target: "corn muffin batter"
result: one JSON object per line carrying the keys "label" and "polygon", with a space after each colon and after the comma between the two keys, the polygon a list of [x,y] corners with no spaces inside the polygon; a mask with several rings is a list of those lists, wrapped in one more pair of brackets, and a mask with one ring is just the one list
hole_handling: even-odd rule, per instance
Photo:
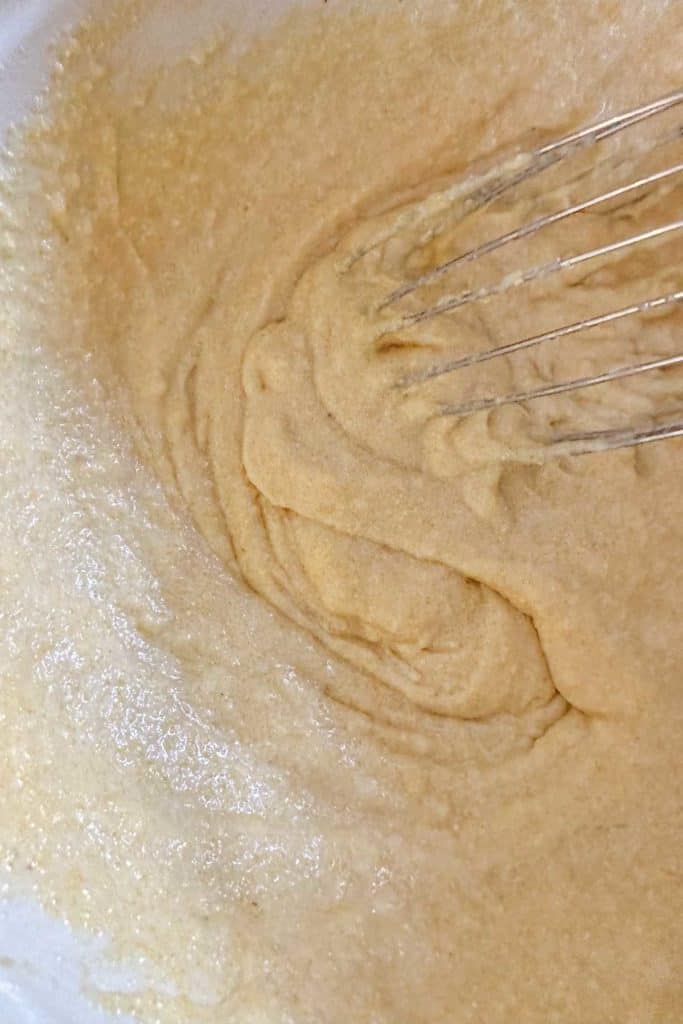
{"label": "corn muffin batter", "polygon": [[681,439],[582,457],[557,453],[554,440],[578,431],[666,421],[683,408],[680,367],[548,400],[455,418],[440,413],[457,400],[523,389],[681,350],[681,306],[414,386],[401,383],[434,364],[682,287],[680,235],[407,328],[400,320],[444,295],[680,217],[680,178],[562,225],[381,309],[383,299],[407,280],[477,243],[551,210],[682,159],[673,115],[533,180],[498,202],[473,210],[467,199],[497,164],[588,122],[675,89],[683,79],[682,10],[675,2],[342,2],[305,5],[246,43],[249,4],[236,4],[230,24],[144,64],[143,26],[160,33],[173,3],[129,4],[73,34],[38,114],[7,142],[0,182],[0,306],[3,400],[0,404],[0,723],[0,859],[7,892],[30,891],[67,920],[112,938],[112,955],[146,964],[150,986],[106,999],[146,1024],[673,1024],[681,1019],[680,803],[676,789],[683,703],[683,484]]}

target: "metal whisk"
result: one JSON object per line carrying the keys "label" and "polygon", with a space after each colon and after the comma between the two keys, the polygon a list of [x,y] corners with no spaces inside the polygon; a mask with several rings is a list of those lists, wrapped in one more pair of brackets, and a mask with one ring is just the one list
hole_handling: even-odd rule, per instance
{"label": "metal whisk", "polygon": [[[474,303],[481,302],[515,288],[535,282],[586,263],[663,239],[683,229],[683,209],[681,218],[657,224],[635,234],[586,251],[561,256],[507,274],[491,283],[450,293],[423,307],[400,314],[401,302],[427,286],[445,279],[467,264],[578,215],[623,198],[628,200],[683,172],[683,150],[680,161],[536,219],[447,260],[401,285],[376,306],[377,313],[394,308],[400,311],[380,333],[380,337],[411,328]],[[543,146],[493,172],[465,198],[469,209],[482,209],[522,183],[573,155],[633,126],[675,108],[683,102],[683,89],[580,130]],[[616,325],[625,319],[683,302],[683,269],[681,265],[679,289],[495,347],[428,366],[398,381],[397,388],[407,389],[484,362],[543,345],[605,325]],[[525,403],[683,364],[683,338],[680,353],[615,367],[598,374],[553,383],[531,390],[505,394],[487,394],[459,404],[443,404],[439,411],[443,416],[461,417],[515,403]],[[554,448],[576,454],[638,445],[683,435],[683,408],[675,420],[579,433],[552,439]],[[679,146],[683,137],[683,127],[679,123],[668,140]]]}

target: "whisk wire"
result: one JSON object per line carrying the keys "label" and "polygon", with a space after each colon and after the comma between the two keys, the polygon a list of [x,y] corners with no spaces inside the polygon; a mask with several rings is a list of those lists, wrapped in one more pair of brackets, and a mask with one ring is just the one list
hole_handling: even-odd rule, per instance
{"label": "whisk wire", "polygon": [[556,258],[550,262],[539,264],[521,271],[515,271],[493,284],[474,289],[469,289],[452,296],[448,296],[426,309],[402,317],[398,324],[389,325],[381,333],[385,335],[453,311],[472,302],[484,300],[504,292],[512,288],[545,278],[552,274],[577,266],[594,259],[604,257],[683,229],[683,219],[658,226],[617,241],[577,254]]}
{"label": "whisk wire", "polygon": [[424,274],[408,282],[391,293],[378,307],[380,311],[422,287],[434,282],[456,267],[473,261],[491,253],[509,244],[531,236],[544,228],[560,222],[578,213],[587,211],[606,202],[626,196],[642,188],[660,182],[683,172],[683,162],[641,178],[631,183],[609,190],[582,202],[536,219],[516,229],[473,248],[443,263]]}
{"label": "whisk wire", "polygon": [[398,382],[396,387],[402,389],[481,363],[578,333],[632,316],[649,312],[683,300],[683,291],[677,291],[593,317],[585,319],[511,343],[468,355],[448,362],[437,364],[419,373],[407,376]]}
{"label": "whisk wire", "polygon": [[444,405],[440,410],[441,415],[454,416],[465,416],[477,412],[512,404],[516,404],[541,398],[553,396],[621,379],[638,375],[658,369],[663,369],[683,363],[683,354],[679,354],[646,361],[638,364],[615,368],[600,374],[578,378],[528,391],[499,396],[492,396],[474,400],[456,405]]}
{"label": "whisk wire", "polygon": [[[406,313],[378,325],[377,338],[403,331],[476,302],[484,301],[516,288],[597,259],[603,258],[663,239],[683,230],[683,218],[650,227],[621,239],[529,267],[513,270],[494,282],[447,295],[427,307]],[[483,184],[463,197],[463,207],[468,213],[489,204],[520,183],[573,154],[683,103],[683,88],[668,95],[569,134],[533,151],[527,160],[516,158],[500,174],[488,173]],[[659,185],[683,173],[683,162],[678,162],[533,220],[459,254],[394,289],[374,309],[378,315],[424,287],[434,283],[464,264],[471,263],[508,245],[530,237],[548,227],[609,202],[634,195],[640,190]],[[472,353],[434,365],[403,377],[394,387],[406,389],[471,366],[682,302],[683,290],[677,290],[479,352]],[[683,353],[653,358],[637,364],[619,366],[596,374],[550,384],[535,389],[502,395],[492,395],[440,406],[439,415],[461,417],[506,405],[528,402],[683,365]],[[626,447],[683,435],[683,421],[587,432],[555,438],[551,446],[555,450],[579,454],[611,448]],[[683,127],[678,126],[673,138],[683,138]]]}

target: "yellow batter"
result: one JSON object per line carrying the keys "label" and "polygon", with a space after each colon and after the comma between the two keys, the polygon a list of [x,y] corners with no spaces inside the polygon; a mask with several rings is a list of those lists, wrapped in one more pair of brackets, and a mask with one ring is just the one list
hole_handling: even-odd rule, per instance
{"label": "yellow batter", "polygon": [[[574,163],[475,213],[462,200],[497,160],[681,85],[683,17],[676,3],[389,2],[313,4],[243,51],[224,33],[130,79],[114,72],[131,17],[81,29],[65,55],[46,109],[6,154],[0,188],[1,406],[0,410],[1,859],[15,889],[30,888],[60,914],[112,937],[116,954],[142,957],[159,984],[109,1001],[145,1022],[223,1024],[675,1024],[683,1014],[676,968],[680,955],[680,809],[675,783],[681,740],[683,545],[681,440],[569,459],[549,452],[554,436],[669,417],[683,404],[683,376],[674,370],[566,397],[459,418],[439,415],[443,405],[491,392],[522,389],[680,350],[681,308],[403,390],[395,383],[438,362],[680,287],[681,242],[667,242],[404,330],[398,319],[446,293],[673,218],[682,194],[672,182],[637,202],[590,214],[377,312],[382,299],[409,277],[528,219],[658,165],[626,140]],[[656,158],[681,160],[676,138]]]}

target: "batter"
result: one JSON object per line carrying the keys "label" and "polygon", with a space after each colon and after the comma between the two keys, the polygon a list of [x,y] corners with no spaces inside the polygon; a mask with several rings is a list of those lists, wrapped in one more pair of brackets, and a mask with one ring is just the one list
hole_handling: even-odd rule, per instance
{"label": "batter", "polygon": [[[547,211],[654,168],[649,150],[624,140],[558,171],[477,212],[461,199],[498,162],[601,116],[670,91],[681,83],[681,12],[675,3],[481,3],[379,2],[309,4],[248,44],[224,30],[127,77],[116,70],[124,44],[141,40],[135,7],[80,29],[66,49],[42,114],[11,140],[2,166],[0,239],[3,393],[0,416],[1,859],[11,892],[28,890],[69,920],[112,937],[113,955],[145,963],[150,985],[106,1000],[144,1022],[290,1024],[673,1024],[680,1019],[680,809],[674,784],[681,741],[683,550],[681,440],[572,459],[551,450],[555,436],[671,417],[683,404],[683,377],[677,369],[567,397],[458,418],[439,415],[444,405],[491,392],[516,390],[680,350],[681,308],[406,389],[395,385],[432,364],[680,287],[681,241],[668,242],[404,330],[398,319],[444,294],[674,218],[682,194],[673,181],[635,202],[592,214],[378,311],[395,287],[452,255]],[[681,160],[675,137],[656,159]],[[154,4],[144,15],[167,17],[174,5]]]}

